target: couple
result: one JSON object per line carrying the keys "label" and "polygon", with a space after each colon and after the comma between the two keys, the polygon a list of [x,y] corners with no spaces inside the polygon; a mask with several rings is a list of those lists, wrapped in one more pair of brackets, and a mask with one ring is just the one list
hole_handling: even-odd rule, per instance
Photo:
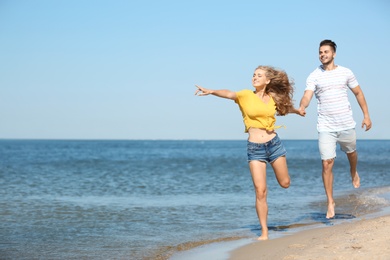
{"label": "couple", "polygon": [[336,55],[336,44],[330,40],[325,40],[320,43],[319,50],[319,58],[322,64],[311,73],[307,79],[305,92],[301,100],[299,109],[294,108],[292,99],[293,93],[293,84],[284,71],[277,70],[269,66],[258,66],[254,72],[252,79],[252,84],[255,90],[243,90],[236,92],[228,90],[211,90],[196,85],[197,89],[195,95],[201,96],[212,95],[233,100],[237,103],[242,113],[245,129],[249,136],[247,146],[248,161],[256,195],[256,210],[261,227],[262,233],[258,240],[268,240],[267,218],[268,214],[266,177],[266,166],[267,162],[272,166],[277,180],[281,187],[286,188],[290,187],[290,177],[288,171],[286,157],[286,151],[275,130],[275,114],[283,116],[289,113],[293,113],[304,116],[314,93],[318,103],[318,120],[317,124],[319,149],[322,161],[322,177],[328,204],[326,218],[333,218],[335,214],[335,203],[333,197],[333,174],[332,170],[336,153],[336,144],[339,143],[340,147],[347,155],[349,161],[352,184],[357,189],[360,185],[360,180],[357,170],[357,161],[355,123],[348,98],[347,92],[348,88],[353,92],[364,115],[362,126],[366,131],[370,129],[372,124],[370,118],[366,101],[363,93],[352,71],[344,67],[335,64],[334,59]]}

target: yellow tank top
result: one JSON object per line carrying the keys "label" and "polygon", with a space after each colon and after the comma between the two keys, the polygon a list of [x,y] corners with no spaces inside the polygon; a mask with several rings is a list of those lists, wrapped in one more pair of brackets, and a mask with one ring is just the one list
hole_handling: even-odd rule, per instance
{"label": "yellow tank top", "polygon": [[264,103],[253,91],[245,89],[240,91],[236,93],[237,98],[235,102],[238,104],[241,111],[243,117],[243,121],[245,125],[245,132],[248,132],[249,127],[260,128],[272,131],[275,127],[276,118],[275,117],[276,109],[276,105],[271,95],[269,103]]}

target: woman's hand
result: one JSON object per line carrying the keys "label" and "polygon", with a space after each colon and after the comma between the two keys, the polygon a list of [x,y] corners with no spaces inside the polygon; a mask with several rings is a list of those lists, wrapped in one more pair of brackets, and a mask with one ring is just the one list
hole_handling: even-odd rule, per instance
{"label": "woman's hand", "polygon": [[206,89],[200,86],[196,85],[195,86],[197,89],[195,93],[195,95],[200,96],[205,96],[211,94],[212,94],[212,90]]}
{"label": "woman's hand", "polygon": [[218,97],[223,98],[234,100],[236,100],[237,97],[235,92],[231,91],[226,89],[216,90],[207,89],[197,85],[194,86],[197,88],[195,95],[200,96],[213,95]]}

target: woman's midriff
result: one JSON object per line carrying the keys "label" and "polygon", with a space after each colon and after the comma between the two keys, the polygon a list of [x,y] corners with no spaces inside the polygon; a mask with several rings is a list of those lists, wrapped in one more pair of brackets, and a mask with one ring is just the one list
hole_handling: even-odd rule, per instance
{"label": "woman's midriff", "polygon": [[252,128],[252,127],[248,129],[248,135],[249,133],[248,141],[255,143],[264,143],[269,141],[275,137],[276,135],[275,131],[273,130],[269,131],[269,130],[257,128]]}

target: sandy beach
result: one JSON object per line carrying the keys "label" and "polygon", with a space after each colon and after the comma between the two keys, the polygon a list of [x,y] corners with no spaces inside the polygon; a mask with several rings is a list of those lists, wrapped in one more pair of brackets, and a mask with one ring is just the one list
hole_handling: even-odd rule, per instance
{"label": "sandy beach", "polygon": [[279,238],[255,242],[234,250],[231,254],[230,260],[279,259],[283,260],[296,259],[371,259],[390,260],[390,215],[369,219],[363,219],[337,225],[321,228],[306,230]]}

